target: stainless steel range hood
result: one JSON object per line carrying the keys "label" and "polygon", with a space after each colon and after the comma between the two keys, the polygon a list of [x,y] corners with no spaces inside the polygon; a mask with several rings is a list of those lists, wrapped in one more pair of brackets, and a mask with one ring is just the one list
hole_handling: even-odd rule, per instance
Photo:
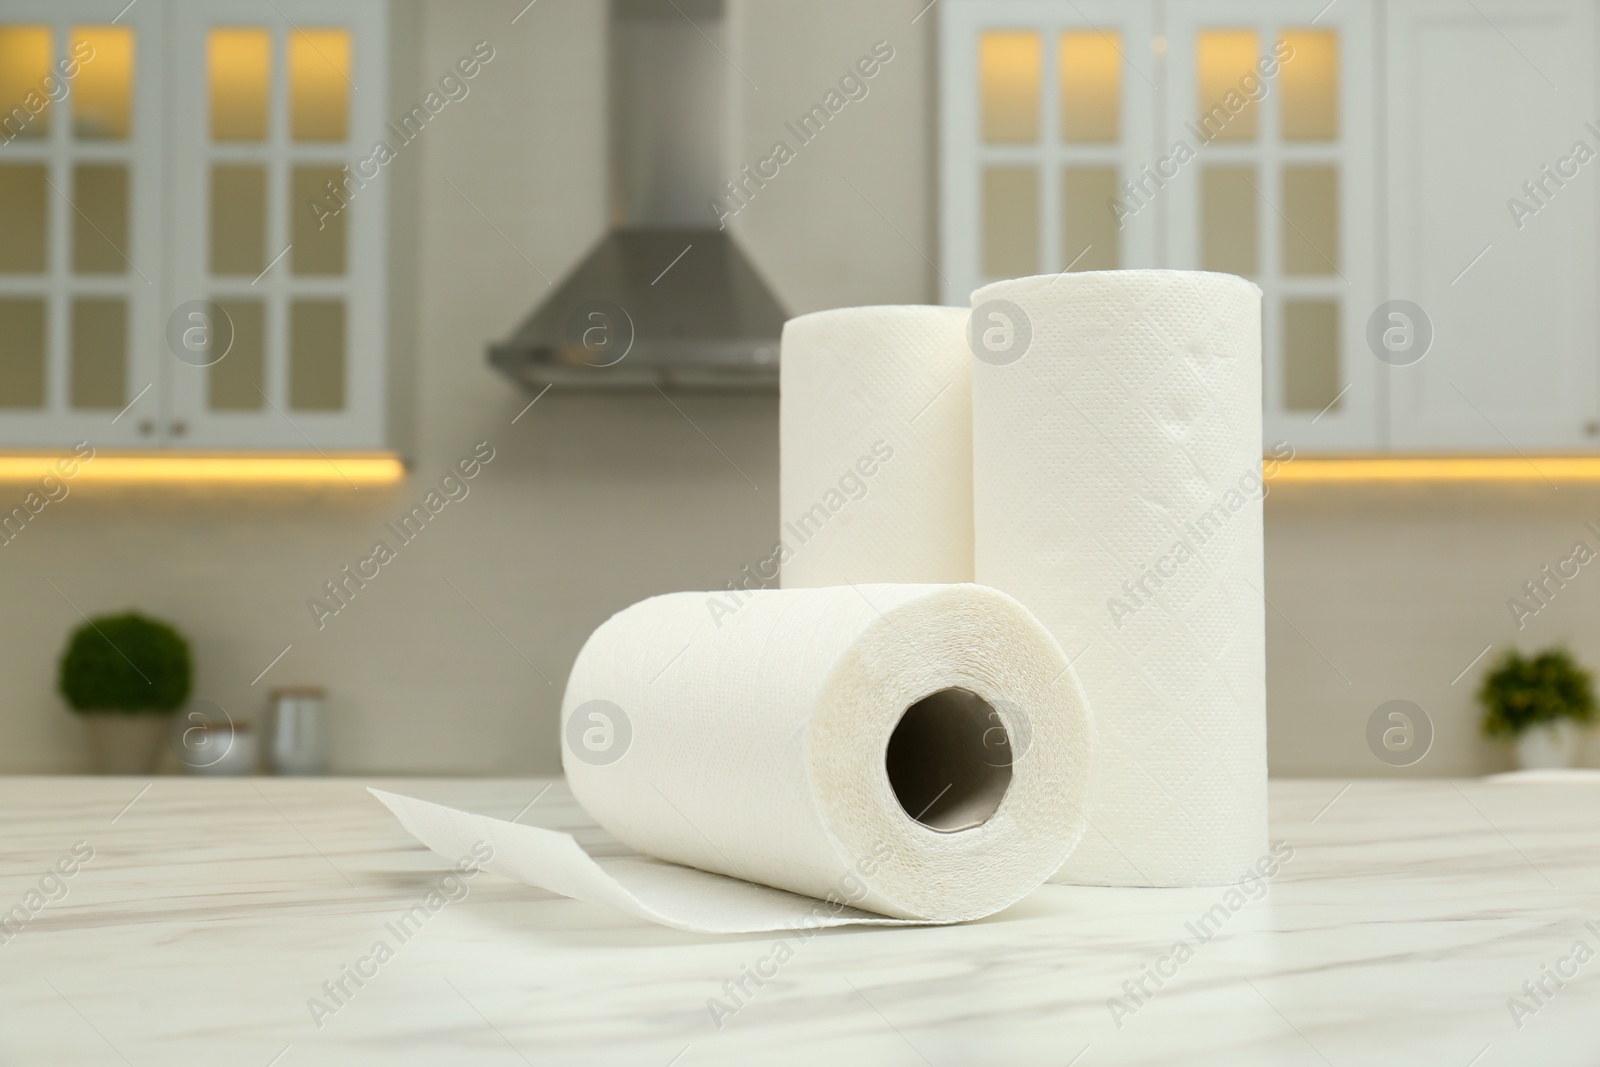
{"label": "stainless steel range hood", "polygon": [[489,361],[522,384],[539,389],[548,384],[612,387],[776,388],[779,338],[786,313],[731,235],[716,226],[710,203],[728,179],[729,71],[721,0],[612,0],[610,32],[610,161],[612,228],[504,342],[489,346]]}

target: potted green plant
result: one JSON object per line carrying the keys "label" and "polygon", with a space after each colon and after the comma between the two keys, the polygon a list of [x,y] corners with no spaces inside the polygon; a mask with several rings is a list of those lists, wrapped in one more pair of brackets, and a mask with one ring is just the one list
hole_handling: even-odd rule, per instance
{"label": "potted green plant", "polygon": [[1477,697],[1485,710],[1483,729],[1486,736],[1512,740],[1519,764],[1525,769],[1568,767],[1575,761],[1583,727],[1594,720],[1595,703],[1590,672],[1579,666],[1565,649],[1552,648],[1527,658],[1512,649],[1483,681]]}
{"label": "potted green plant", "polygon": [[171,625],[131,612],[94,618],[74,631],[61,658],[58,685],[61,695],[87,722],[92,759],[101,773],[140,774],[154,771],[171,712],[183,704],[189,695],[192,675],[189,645]]}

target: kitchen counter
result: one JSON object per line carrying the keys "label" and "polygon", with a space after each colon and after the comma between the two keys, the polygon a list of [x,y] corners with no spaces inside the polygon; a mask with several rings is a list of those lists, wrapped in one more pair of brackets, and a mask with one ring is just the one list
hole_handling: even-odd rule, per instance
{"label": "kitchen counter", "polygon": [[[1551,1065],[1600,1063],[1600,815],[1600,784],[1570,781],[1275,780],[1271,807],[1279,870],[1249,892],[1047,887],[982,923],[943,928],[830,930],[776,950],[776,935],[717,937],[680,933],[483,874],[441,882],[447,862],[416,844],[356,780],[0,778],[0,909],[27,920],[0,933],[0,1064],[270,1065],[427,1064],[855,1064],[916,1065],[1305,1064]],[[558,780],[374,780],[382,788],[601,839]]]}

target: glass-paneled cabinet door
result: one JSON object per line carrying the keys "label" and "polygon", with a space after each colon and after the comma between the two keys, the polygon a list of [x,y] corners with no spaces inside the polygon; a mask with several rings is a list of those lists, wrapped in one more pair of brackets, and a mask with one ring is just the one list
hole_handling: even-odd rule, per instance
{"label": "glass-paneled cabinet door", "polygon": [[174,157],[169,210],[174,236],[170,269],[170,365],[164,378],[172,411],[167,430],[174,445],[235,448],[379,447],[385,438],[384,307],[388,166],[406,147],[385,125],[387,42],[386,7],[380,0],[332,4],[303,0],[175,0],[170,72],[177,85],[171,117]]}
{"label": "glass-paneled cabinet door", "polygon": [[61,447],[82,439],[98,446],[133,446],[155,440],[159,423],[159,341],[161,316],[162,52],[160,9],[84,0],[9,0],[0,10],[0,446]]}
{"label": "glass-paneled cabinet door", "polygon": [[1377,217],[1373,80],[1377,70],[1371,0],[1351,0],[1299,12],[1276,0],[1172,0],[1166,6],[1166,102],[1162,143],[1175,175],[1160,194],[1169,204],[1167,238],[1171,267],[1235,273],[1255,281],[1263,290],[1264,432],[1268,446],[1282,440],[1308,451],[1371,451],[1381,446],[1382,381],[1366,333],[1376,307]]}
{"label": "glass-paneled cabinet door", "polygon": [[1145,170],[1155,164],[1156,64],[1153,3],[1130,0],[1081,0],[1068,4],[1044,0],[953,0],[942,5],[941,78],[942,284],[945,303],[966,305],[972,290],[992,280],[1046,273],[1157,265],[1158,211],[1130,208],[1130,193],[1150,181]]}

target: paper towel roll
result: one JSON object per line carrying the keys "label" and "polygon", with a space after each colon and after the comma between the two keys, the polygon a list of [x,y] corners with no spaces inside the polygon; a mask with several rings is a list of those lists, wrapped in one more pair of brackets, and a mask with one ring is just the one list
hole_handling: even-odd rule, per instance
{"label": "paper towel roll", "polygon": [[1087,707],[1057,643],[1014,598],[979,586],[866,585],[810,590],[764,590],[751,595],[734,617],[713,620],[703,593],[670,594],[639,603],[602,624],[578,655],[563,702],[563,722],[580,719],[596,700],[622,710],[632,730],[628,750],[613,762],[594,762],[571,743],[563,748],[564,766],[574,795],[603,827],[641,853],[815,897],[839,894],[842,879],[855,875],[865,887],[853,904],[884,915],[941,922],[978,918],[1008,905],[1043,882],[1083,833],[1094,741]]}
{"label": "paper towel roll", "polygon": [[796,588],[871,582],[972,582],[971,359],[965,337],[968,309],[930,306],[883,306],[834,309],[788,320],[780,343],[780,540],[781,586]]}
{"label": "paper towel roll", "polygon": [[1103,783],[1089,833],[1054,880],[1097,885],[1196,886],[1235,883],[1266,846],[1265,682],[1263,585],[1260,289],[1241,278],[1211,273],[1143,270],[1071,273],[996,283],[973,293],[975,529],[976,578],[1015,595],[1052,631],[1072,660],[1098,721],[1104,762]]}
{"label": "paper towel roll", "polygon": [[865,585],[852,588],[756,591],[731,618],[707,612],[707,593],[675,593],[641,602],[611,618],[590,637],[574,665],[563,702],[564,765],[573,794],[603,828],[648,858],[590,855],[567,834],[494,820],[391,794],[376,794],[418,838],[451,861],[488,851],[487,870],[687,930],[737,932],[853,923],[954,922],[990,915],[1041,885],[1082,835],[1093,783],[1095,738],[1088,707],[1059,646],[1025,608],[1004,593],[974,585]]}

